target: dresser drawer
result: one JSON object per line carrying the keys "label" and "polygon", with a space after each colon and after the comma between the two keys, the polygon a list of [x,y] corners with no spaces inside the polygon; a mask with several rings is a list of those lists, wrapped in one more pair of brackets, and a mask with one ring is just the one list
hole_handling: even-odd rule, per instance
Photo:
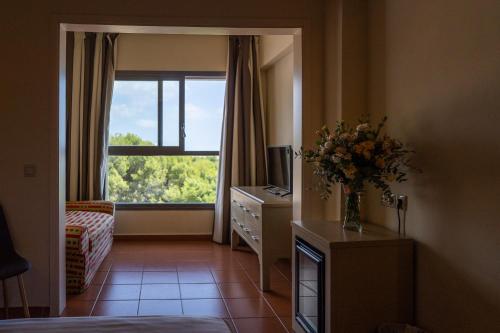
{"label": "dresser drawer", "polygon": [[245,241],[249,246],[251,246],[259,255],[261,249],[260,242],[261,237],[255,231],[252,227],[245,224],[241,223],[236,220],[232,220],[232,229],[238,233]]}
{"label": "dresser drawer", "polygon": [[262,232],[262,228],[261,223],[260,214],[255,213],[251,211],[245,213],[245,225],[249,227],[251,230],[251,235],[257,236],[259,240],[260,240]]}
{"label": "dresser drawer", "polygon": [[231,220],[234,228],[252,247],[260,249],[261,238],[261,208],[259,204],[251,199],[236,192],[232,191],[231,196]]}
{"label": "dresser drawer", "polygon": [[244,223],[245,217],[244,211],[242,210],[242,206],[240,202],[232,198],[231,201],[231,216],[232,220],[234,219],[242,223]]}

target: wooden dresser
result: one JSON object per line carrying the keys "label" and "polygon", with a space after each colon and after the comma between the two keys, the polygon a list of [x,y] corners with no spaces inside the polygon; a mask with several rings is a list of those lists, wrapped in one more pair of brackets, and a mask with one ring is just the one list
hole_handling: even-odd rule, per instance
{"label": "wooden dresser", "polygon": [[[413,241],[398,234],[373,224],[365,224],[362,233],[342,229],[341,222],[325,221],[293,221],[292,225],[295,253],[292,262],[293,327],[296,332],[329,332],[362,333],[375,332],[380,324],[390,322],[413,323]],[[312,253],[310,260],[307,253]],[[302,328],[311,324],[306,330]]]}
{"label": "wooden dresser", "polygon": [[292,240],[290,223],[292,219],[292,195],[284,197],[271,194],[262,187],[231,187],[231,249],[237,248],[240,241],[240,237],[257,253],[260,265],[260,286],[262,290],[269,290],[270,286],[270,281],[269,277],[271,265],[279,258],[290,258],[292,253],[291,240]]}

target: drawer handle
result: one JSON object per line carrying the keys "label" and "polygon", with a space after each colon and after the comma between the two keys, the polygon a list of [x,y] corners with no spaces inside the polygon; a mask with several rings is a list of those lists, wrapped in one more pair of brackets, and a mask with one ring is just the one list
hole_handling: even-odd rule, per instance
{"label": "drawer handle", "polygon": [[239,227],[241,228],[245,227],[244,226],[242,223],[238,222],[236,222]]}
{"label": "drawer handle", "polygon": [[250,233],[251,229],[250,229],[246,227],[244,227],[243,230],[244,231],[247,233]]}
{"label": "drawer handle", "polygon": [[244,212],[248,212],[249,211],[246,207],[242,206],[241,208]]}
{"label": "drawer handle", "polygon": [[253,235],[251,236],[252,240],[253,240],[258,242],[260,239],[258,236]]}
{"label": "drawer handle", "polygon": [[254,213],[251,213],[251,216],[256,219],[260,218],[258,217],[260,216]]}

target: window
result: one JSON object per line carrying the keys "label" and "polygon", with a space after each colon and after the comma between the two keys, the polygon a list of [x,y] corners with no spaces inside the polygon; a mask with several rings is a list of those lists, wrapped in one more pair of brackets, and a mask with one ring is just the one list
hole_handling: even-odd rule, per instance
{"label": "window", "polygon": [[115,80],[110,114],[108,174],[108,198],[118,203],[124,203],[118,207],[142,208],[169,205],[177,208],[181,204],[189,204],[189,207],[204,207],[215,202],[218,167],[218,158],[221,136],[225,86],[225,74],[218,72],[117,72]]}

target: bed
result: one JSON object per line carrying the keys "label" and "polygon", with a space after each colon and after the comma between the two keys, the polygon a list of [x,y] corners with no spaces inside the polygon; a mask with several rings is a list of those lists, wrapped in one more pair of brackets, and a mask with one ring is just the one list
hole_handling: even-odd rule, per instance
{"label": "bed", "polygon": [[222,319],[213,318],[195,317],[152,316],[150,317],[95,317],[61,318],[21,319],[8,320],[0,321],[0,333],[81,333],[85,332],[100,333],[165,333],[169,332],[182,333],[229,333],[233,332],[228,324]]}
{"label": "bed", "polygon": [[106,201],[79,201],[77,202],[67,202],[65,215],[66,217],[66,276],[67,294],[78,294],[83,292],[90,284],[101,264],[111,249],[113,240],[114,220],[114,203]]}

